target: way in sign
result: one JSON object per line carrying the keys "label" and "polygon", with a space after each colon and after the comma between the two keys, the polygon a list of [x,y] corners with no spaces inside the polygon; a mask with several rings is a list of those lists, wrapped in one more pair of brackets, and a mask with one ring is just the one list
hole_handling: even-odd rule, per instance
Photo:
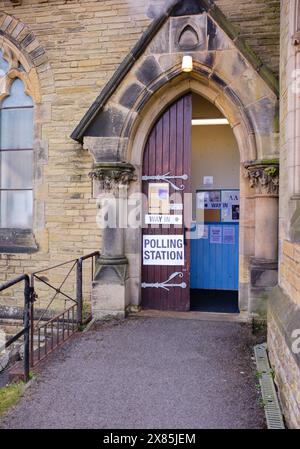
{"label": "way in sign", "polygon": [[146,215],[145,218],[145,223],[148,224],[175,224],[182,225],[182,215],[160,215],[154,214],[152,215]]}

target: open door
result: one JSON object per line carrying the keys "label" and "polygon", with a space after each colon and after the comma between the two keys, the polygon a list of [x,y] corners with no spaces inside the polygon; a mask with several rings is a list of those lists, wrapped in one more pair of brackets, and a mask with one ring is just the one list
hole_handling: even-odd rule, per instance
{"label": "open door", "polygon": [[142,257],[142,307],[147,308],[169,310],[186,311],[190,309],[190,241],[186,239],[184,213],[184,195],[191,192],[191,132],[192,110],[192,94],[187,94],[179,99],[166,110],[152,129],[145,147],[143,165],[143,193],[148,199],[143,211],[144,219]]}

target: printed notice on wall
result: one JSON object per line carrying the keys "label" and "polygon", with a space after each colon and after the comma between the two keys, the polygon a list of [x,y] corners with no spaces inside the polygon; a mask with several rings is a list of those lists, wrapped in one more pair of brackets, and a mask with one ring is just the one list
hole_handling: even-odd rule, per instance
{"label": "printed notice on wall", "polygon": [[210,243],[215,244],[222,244],[222,226],[211,226],[210,229]]}
{"label": "printed notice on wall", "polygon": [[197,223],[197,238],[202,239],[208,239],[209,233],[209,226],[202,223]]}
{"label": "printed notice on wall", "polygon": [[197,192],[197,209],[221,209],[221,193],[218,189],[217,191],[201,191]]}
{"label": "printed notice on wall", "polygon": [[184,259],[184,240],[183,236],[179,235],[143,235],[143,265],[156,265],[179,266],[183,266],[185,262]]}
{"label": "printed notice on wall", "polygon": [[212,176],[204,176],[203,179],[203,185],[206,186],[212,186],[214,182],[214,177]]}
{"label": "printed notice on wall", "polygon": [[222,191],[222,221],[225,222],[231,222],[229,221],[235,222],[239,221],[240,215],[240,194],[238,190],[233,190],[231,191]]}
{"label": "printed notice on wall", "polygon": [[223,229],[223,243],[225,244],[234,245],[235,243],[235,227],[233,226],[224,226]]}

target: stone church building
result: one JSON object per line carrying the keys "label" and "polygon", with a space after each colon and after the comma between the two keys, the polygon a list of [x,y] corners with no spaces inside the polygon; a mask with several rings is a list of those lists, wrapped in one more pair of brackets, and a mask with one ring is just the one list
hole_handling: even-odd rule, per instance
{"label": "stone church building", "polygon": [[[294,428],[300,428],[300,61],[300,3],[296,0],[148,0],[0,0],[0,281],[5,281],[25,272],[32,272],[100,249],[91,290],[92,311],[96,318],[121,317],[128,311],[137,311],[141,308],[181,311],[197,310],[198,298],[205,297],[208,302],[212,292],[227,292],[231,309],[242,317],[267,320],[269,353],[287,425]],[[0,319],[14,318],[21,306],[17,293],[0,299]],[[115,225],[102,225],[112,214]],[[38,307],[46,307],[41,296]]]}

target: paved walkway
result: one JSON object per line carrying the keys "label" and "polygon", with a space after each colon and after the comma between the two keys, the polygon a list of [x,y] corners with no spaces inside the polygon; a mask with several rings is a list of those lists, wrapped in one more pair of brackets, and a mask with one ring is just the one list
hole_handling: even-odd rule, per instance
{"label": "paved walkway", "polygon": [[255,366],[250,354],[254,342],[248,324],[151,317],[140,317],[102,325],[91,331],[76,336],[55,354],[26,392],[20,402],[1,423],[1,428],[261,428],[265,426],[264,415],[255,386]]}

